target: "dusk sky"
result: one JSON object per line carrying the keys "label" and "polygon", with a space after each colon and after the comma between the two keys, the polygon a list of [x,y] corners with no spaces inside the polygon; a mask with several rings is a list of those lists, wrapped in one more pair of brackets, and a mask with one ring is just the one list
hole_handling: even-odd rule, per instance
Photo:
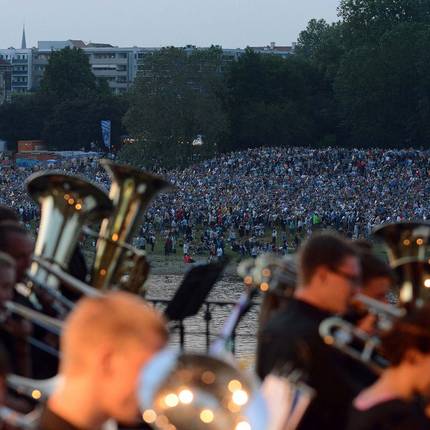
{"label": "dusk sky", "polygon": [[156,47],[169,45],[182,46],[189,44],[200,46],[219,44],[226,48],[236,48],[251,45],[266,45],[273,41],[280,45],[287,45],[296,40],[299,33],[311,18],[324,18],[330,22],[337,20],[336,9],[340,0],[144,0],[0,0],[0,48],[6,48],[11,46],[20,47],[22,26],[25,21],[28,47],[36,46],[38,40],[56,40],[81,39],[85,41],[109,43],[120,46],[133,46]]}

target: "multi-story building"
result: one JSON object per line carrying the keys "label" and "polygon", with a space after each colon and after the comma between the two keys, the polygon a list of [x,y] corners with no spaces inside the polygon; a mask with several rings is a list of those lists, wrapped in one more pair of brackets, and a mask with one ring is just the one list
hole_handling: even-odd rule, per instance
{"label": "multi-story building", "polygon": [[[98,80],[105,80],[115,94],[125,93],[130,87],[140,69],[144,69],[145,57],[159,50],[161,48],[118,47],[106,44],[91,43],[87,44],[80,40],[52,41],[39,41],[37,48],[26,49],[25,33],[23,30],[21,49],[10,48],[6,49],[0,49],[0,62],[3,61],[3,65],[0,64],[0,103],[10,99],[13,94],[37,90],[40,86],[40,82],[52,52],[68,47],[82,49],[88,57],[92,72]],[[292,54],[294,48],[287,46],[276,46],[274,42],[264,47],[250,47],[255,51],[264,54],[271,54],[284,57]],[[223,49],[225,64],[234,61],[244,53],[245,49]],[[184,48],[189,53],[196,49],[206,49],[189,45]]]}
{"label": "multi-story building", "polygon": [[42,41],[38,42],[38,47],[33,50],[33,90],[39,88],[40,82],[52,51],[59,50],[67,47],[74,48],[80,48],[88,57],[92,71],[97,79],[106,81],[114,93],[118,94],[126,92],[132,83],[137,73],[138,53],[141,49],[136,47],[128,48],[121,48],[106,44],[97,44],[93,43],[87,44],[79,40],[70,40],[66,41]]}
{"label": "multi-story building", "polygon": [[11,94],[16,93],[26,93],[32,89],[32,49],[21,49],[9,48],[7,49],[0,49],[0,60],[9,64],[11,68],[11,73],[10,86],[9,90]]}
{"label": "multi-story building", "polygon": [[6,60],[0,59],[0,104],[10,100],[11,86],[11,75],[12,67],[10,63]]}

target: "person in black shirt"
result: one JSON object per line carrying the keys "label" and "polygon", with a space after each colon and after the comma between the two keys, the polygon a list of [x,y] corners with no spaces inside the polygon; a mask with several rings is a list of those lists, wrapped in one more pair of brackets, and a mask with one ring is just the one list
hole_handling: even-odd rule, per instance
{"label": "person in black shirt", "polygon": [[40,430],[65,430],[78,429],[99,430],[111,418],[127,425],[139,422],[140,416],[137,397],[138,377],[143,366],[155,353],[165,345],[167,338],[167,330],[163,318],[152,308],[137,296],[123,292],[111,292],[102,297],[81,299],[67,318],[61,339],[61,351],[60,376],[62,381],[49,399],[38,428]]}
{"label": "person in black shirt", "polygon": [[308,376],[307,383],[316,390],[316,397],[307,410],[299,426],[300,430],[314,430],[318,428],[336,430],[345,428],[349,405],[354,397],[363,387],[361,381],[354,380],[354,375],[350,373],[350,359],[324,343],[319,334],[320,323],[326,318],[336,314],[342,314],[346,312],[351,298],[361,283],[361,269],[357,252],[350,242],[333,233],[322,233],[313,236],[304,244],[299,253],[298,271],[299,279],[293,298],[283,310],[273,317],[261,331],[257,354],[257,372],[261,379],[286,365],[303,370]]}
{"label": "person in black shirt", "polygon": [[430,304],[413,312],[399,321],[395,325],[389,332],[382,336],[382,348],[385,356],[391,363],[376,382],[358,395],[354,401],[351,409],[348,430],[422,430],[430,428],[430,421],[426,415],[423,398],[430,395]]}

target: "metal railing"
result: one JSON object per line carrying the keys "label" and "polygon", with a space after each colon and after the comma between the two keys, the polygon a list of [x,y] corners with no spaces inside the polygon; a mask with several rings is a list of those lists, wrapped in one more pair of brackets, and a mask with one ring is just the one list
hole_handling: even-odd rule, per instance
{"label": "metal railing", "polygon": [[[204,343],[206,351],[208,353],[211,341],[215,339],[219,332],[219,328],[223,322],[219,318],[219,310],[224,309],[224,314],[230,312],[237,302],[221,300],[206,300],[203,304],[197,316],[191,317],[181,321],[172,321],[170,329],[177,330],[179,337],[179,344],[182,349],[187,349],[187,341],[191,335],[199,335],[204,337]],[[256,329],[249,332],[245,332],[239,327],[235,332],[232,341],[232,352],[236,353],[237,346],[240,341],[248,340],[252,344],[256,343],[257,321],[253,316],[256,316],[260,305],[258,302],[252,302],[248,315],[244,318],[249,320]],[[159,309],[164,310],[171,300],[148,297],[145,299]],[[213,326],[214,321],[218,327]],[[196,324],[196,318],[200,320]]]}

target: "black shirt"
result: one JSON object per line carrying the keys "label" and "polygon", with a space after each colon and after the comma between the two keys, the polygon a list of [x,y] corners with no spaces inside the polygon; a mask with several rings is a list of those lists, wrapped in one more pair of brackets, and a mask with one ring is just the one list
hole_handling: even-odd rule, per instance
{"label": "black shirt", "polygon": [[358,410],[352,406],[351,410],[347,430],[428,430],[430,427],[430,420],[426,417],[421,403],[417,400],[412,402],[408,402],[398,399],[392,400],[380,403],[366,410]]}
{"label": "black shirt", "polygon": [[59,416],[53,412],[47,407],[45,407],[40,420],[37,430],[83,430],[76,427],[72,425]]}
{"label": "black shirt", "polygon": [[316,397],[312,402],[305,414],[299,426],[300,430],[312,430],[319,429],[344,430],[348,417],[348,411],[353,398],[371,381],[376,378],[366,378],[366,383],[361,381],[363,373],[371,373],[364,369],[357,370],[357,366],[364,367],[333,348],[324,343],[319,334],[319,325],[326,318],[332,316],[331,314],[300,300],[292,299],[284,310],[274,316],[263,329],[260,336],[257,354],[257,373],[263,379],[272,371],[288,363],[295,368],[302,369],[307,376],[307,383],[316,390]]}

